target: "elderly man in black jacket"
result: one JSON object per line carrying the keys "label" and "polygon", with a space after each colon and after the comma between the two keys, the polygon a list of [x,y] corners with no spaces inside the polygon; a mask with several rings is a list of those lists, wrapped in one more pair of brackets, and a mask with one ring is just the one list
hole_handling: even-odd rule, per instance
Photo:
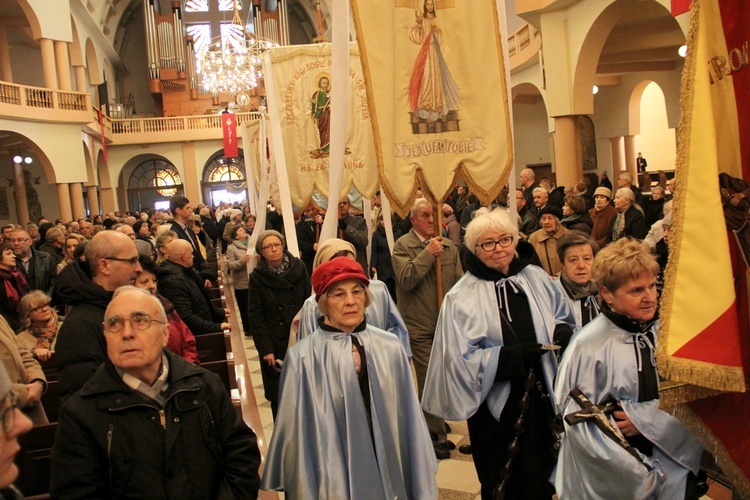
{"label": "elderly man in black jacket", "polygon": [[226,322],[227,311],[214,306],[211,302],[208,294],[203,286],[203,281],[193,267],[193,255],[192,246],[187,241],[178,239],[168,244],[166,248],[167,260],[162,263],[159,279],[159,288],[160,294],[167,298],[175,307],[180,316],[193,333],[197,335],[221,331],[230,328],[230,324]]}
{"label": "elderly man in black jacket", "polygon": [[166,316],[160,301],[143,290],[127,286],[118,291],[105,312],[104,327],[108,358],[82,390],[71,397],[61,408],[57,434],[51,458],[51,493],[54,498],[220,498],[258,498],[260,455],[254,434],[241,419],[219,377],[187,362],[165,349],[170,334]]}

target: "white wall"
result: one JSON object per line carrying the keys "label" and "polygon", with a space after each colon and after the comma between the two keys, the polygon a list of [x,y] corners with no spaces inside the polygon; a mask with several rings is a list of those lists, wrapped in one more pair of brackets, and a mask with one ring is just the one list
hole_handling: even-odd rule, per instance
{"label": "white wall", "polygon": [[641,152],[648,163],[648,171],[671,170],[675,169],[676,151],[676,142],[675,129],[668,126],[664,94],[658,84],[652,83],[646,87],[640,103],[641,113],[640,134],[635,137],[636,150]]}

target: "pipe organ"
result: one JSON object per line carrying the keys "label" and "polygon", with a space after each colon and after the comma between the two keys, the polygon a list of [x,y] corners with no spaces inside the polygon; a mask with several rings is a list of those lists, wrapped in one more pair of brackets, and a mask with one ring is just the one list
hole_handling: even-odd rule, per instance
{"label": "pipe organ", "polygon": [[[213,106],[225,103],[230,99],[228,95],[213,96],[201,93],[200,76],[197,72],[195,40],[186,34],[186,25],[192,20],[197,21],[196,13],[188,12],[189,19],[185,19],[180,0],[171,0],[171,13],[160,14],[159,0],[142,0],[146,41],[146,54],[150,92],[165,116],[181,116],[204,113]],[[253,17],[255,34],[283,45],[289,43],[289,37],[286,0],[278,0],[272,13],[266,10],[267,2],[259,0],[246,0],[247,4],[245,12]],[[252,106],[257,106],[258,96],[264,94],[262,87],[250,93]],[[218,37],[220,33],[212,33],[212,37]]]}

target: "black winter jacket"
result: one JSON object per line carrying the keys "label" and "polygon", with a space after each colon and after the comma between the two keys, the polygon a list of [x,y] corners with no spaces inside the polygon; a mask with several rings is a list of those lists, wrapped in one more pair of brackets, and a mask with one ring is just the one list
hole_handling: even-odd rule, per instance
{"label": "black winter jacket", "polygon": [[168,386],[164,408],[124,384],[110,361],[102,365],[81,391],[69,398],[61,409],[55,443],[51,458],[51,498],[216,499],[255,499],[258,493],[260,456],[254,434],[241,419],[219,377],[191,364],[166,350],[169,364]]}
{"label": "black winter jacket", "polygon": [[170,261],[166,261],[161,264],[161,269],[158,279],[159,293],[168,299],[174,306],[181,318],[195,335],[217,332],[221,331],[221,324],[226,318],[224,311],[211,303],[210,298],[202,285],[202,279],[193,268],[186,268]]}
{"label": "black winter jacket", "polygon": [[58,386],[60,397],[64,398],[82,387],[107,357],[102,325],[106,308],[111,300],[113,293],[92,282],[88,267],[80,261],[76,261],[64,267],[56,280],[57,292],[66,305],[71,307],[59,331],[55,351],[58,367]]}
{"label": "black winter jacket", "polygon": [[311,284],[306,267],[301,260],[286,252],[290,260],[290,267],[281,277],[270,270],[265,260],[261,261],[249,276],[248,285],[249,323],[260,357],[273,353],[276,358],[283,359],[288,345],[290,328],[293,319],[311,293]]}

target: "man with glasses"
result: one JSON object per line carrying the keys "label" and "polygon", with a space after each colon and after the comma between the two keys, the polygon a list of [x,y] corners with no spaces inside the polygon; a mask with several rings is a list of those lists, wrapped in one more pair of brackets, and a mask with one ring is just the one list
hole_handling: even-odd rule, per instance
{"label": "man with glasses", "polygon": [[19,436],[31,430],[32,423],[19,409],[19,403],[12,389],[12,382],[4,368],[0,365],[0,423],[2,430],[0,437],[0,498],[7,499],[20,499],[24,496],[11,484],[17,479],[19,471],[13,459],[20,449],[18,441]]}
{"label": "man with glasses", "polygon": [[141,269],[134,243],[128,236],[116,231],[102,231],[93,237],[84,250],[85,262],[75,261],[66,266],[61,272],[56,281],[58,295],[68,307],[72,307],[59,331],[55,356],[58,361],[58,385],[60,397],[64,398],[81,388],[106,358],[106,345],[100,330],[105,311],[111,300],[113,292],[121,286],[130,284]]}
{"label": "man with glasses", "polygon": [[17,229],[11,235],[10,241],[13,251],[16,256],[16,263],[18,271],[22,274],[28,283],[31,290],[40,290],[49,295],[52,295],[53,280],[56,274],[56,268],[57,264],[54,258],[47,253],[38,251],[32,248],[32,240],[27,230]]}
{"label": "man with glasses", "polygon": [[161,264],[162,273],[159,279],[159,285],[160,293],[172,303],[180,316],[187,325],[194,335],[217,332],[231,328],[227,320],[228,310],[219,308],[213,305],[199,275],[193,268],[193,252],[190,243],[184,240],[178,239],[168,244],[166,248],[167,260]]}
{"label": "man with glasses", "polygon": [[51,458],[51,495],[56,498],[109,498],[126,496],[132,498],[258,498],[260,455],[254,434],[241,419],[219,377],[187,362],[166,349],[169,329],[165,312],[159,300],[143,290],[128,286],[117,290],[103,317],[104,337],[106,341],[107,359],[79,392],[69,398],[61,409],[56,439]]}

